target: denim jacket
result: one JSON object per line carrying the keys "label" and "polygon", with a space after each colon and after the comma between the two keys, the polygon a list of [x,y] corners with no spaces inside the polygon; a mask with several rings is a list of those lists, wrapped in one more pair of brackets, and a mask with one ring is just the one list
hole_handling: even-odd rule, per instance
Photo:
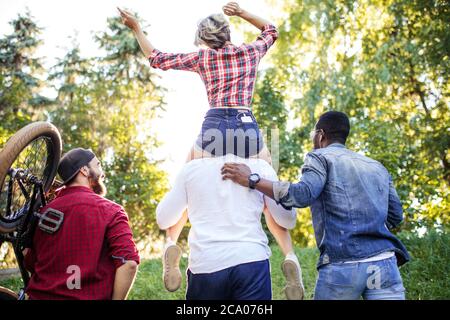
{"label": "denim jacket", "polygon": [[349,150],[343,144],[333,143],[327,147],[314,150],[306,155],[302,173],[301,181],[297,183],[279,182],[273,183],[275,200],[286,208],[311,206],[312,217],[316,240],[320,253],[318,268],[324,264],[358,260],[371,257],[387,251],[395,251],[399,266],[410,260],[409,254],[403,244],[388,230],[397,226],[403,219],[403,212],[401,203],[392,182],[391,176],[383,165],[374,160]]}

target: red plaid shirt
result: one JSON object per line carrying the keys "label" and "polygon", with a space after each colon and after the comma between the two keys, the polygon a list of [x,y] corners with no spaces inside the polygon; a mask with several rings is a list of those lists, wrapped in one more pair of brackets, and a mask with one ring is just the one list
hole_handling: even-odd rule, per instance
{"label": "red plaid shirt", "polygon": [[164,70],[172,69],[192,71],[198,73],[204,82],[207,92],[209,103],[211,107],[235,106],[251,106],[257,71],[260,60],[266,53],[278,37],[278,33],[275,26],[268,24],[263,27],[262,33],[258,36],[257,40],[249,44],[244,44],[238,47],[231,45],[218,49],[201,49],[197,52],[182,54],[177,54],[163,53],[155,49],[148,58],[152,67]]}
{"label": "red plaid shirt", "polygon": [[[56,198],[40,211],[43,212],[49,207],[64,213],[64,220],[59,230],[52,234],[48,234],[37,227],[33,241],[33,245],[25,259],[25,267],[33,273],[26,291],[31,299],[99,299],[106,300],[112,298],[113,288],[116,268],[120,267],[126,260],[140,261],[124,209],[119,205],[96,194],[90,188],[77,186],[62,189]],[[81,288],[69,288],[68,283],[72,284],[76,283],[73,279],[77,267],[80,272]]]}

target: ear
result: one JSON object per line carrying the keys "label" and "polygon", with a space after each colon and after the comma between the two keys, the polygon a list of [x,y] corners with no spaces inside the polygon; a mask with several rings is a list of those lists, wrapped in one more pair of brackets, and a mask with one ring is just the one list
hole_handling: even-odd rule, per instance
{"label": "ear", "polygon": [[323,130],[319,135],[319,140],[318,140],[320,148],[321,146],[322,148],[322,143],[325,139],[325,134],[324,136]]}
{"label": "ear", "polygon": [[319,140],[318,138],[319,143],[322,142],[323,138],[323,133],[321,132],[319,132],[318,136]]}
{"label": "ear", "polygon": [[80,173],[81,173],[86,177],[90,176],[89,175],[89,171],[87,167],[88,166],[84,166],[80,169]]}

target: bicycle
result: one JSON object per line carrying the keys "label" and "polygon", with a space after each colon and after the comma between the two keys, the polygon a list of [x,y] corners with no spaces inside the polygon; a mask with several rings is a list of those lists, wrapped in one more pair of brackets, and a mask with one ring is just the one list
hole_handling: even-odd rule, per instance
{"label": "bicycle", "polygon": [[0,300],[25,300],[25,290],[31,277],[24,265],[24,259],[23,250],[31,245],[35,228],[39,227],[45,231],[51,233],[58,229],[64,217],[50,211],[41,214],[40,210],[50,199],[51,193],[59,185],[54,183],[58,165],[61,155],[62,143],[60,134],[56,127],[48,122],[34,122],[22,128],[11,137],[0,151],[0,246],[5,242],[11,242],[24,285],[17,295],[9,289],[0,287]]}

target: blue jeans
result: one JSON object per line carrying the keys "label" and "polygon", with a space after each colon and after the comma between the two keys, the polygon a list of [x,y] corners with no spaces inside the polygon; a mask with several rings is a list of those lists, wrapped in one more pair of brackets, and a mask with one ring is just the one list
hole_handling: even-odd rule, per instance
{"label": "blue jeans", "polygon": [[366,300],[405,300],[405,292],[395,256],[388,259],[378,261],[361,263],[332,263],[324,265],[319,268],[319,273],[316,285],[315,296],[315,300],[356,300],[362,298]]}
{"label": "blue jeans", "polygon": [[264,146],[263,138],[253,113],[249,110],[236,108],[211,108],[207,113],[202,124],[201,131],[197,138],[196,143],[201,149],[215,156],[222,156],[231,153],[243,158],[248,158],[258,154]]}
{"label": "blue jeans", "polygon": [[188,282],[186,296],[186,300],[271,300],[272,296],[270,269],[269,259],[263,261],[253,262],[242,264],[212,273],[194,274],[188,269],[187,274]]}

